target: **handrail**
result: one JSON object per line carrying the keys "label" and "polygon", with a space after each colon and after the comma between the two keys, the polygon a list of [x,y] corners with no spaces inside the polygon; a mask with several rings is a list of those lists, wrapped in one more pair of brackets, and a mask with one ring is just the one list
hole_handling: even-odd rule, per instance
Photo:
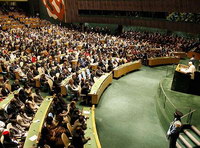
{"label": "handrail", "polygon": [[[162,86],[163,85],[161,85],[164,80],[164,79],[159,83],[160,85],[160,87],[165,97],[170,103],[174,108],[176,111],[177,109],[177,107],[171,102],[169,98],[166,94]],[[196,111],[198,110],[194,109],[193,110],[185,114],[180,118],[182,119],[188,116],[188,118],[190,114],[192,117],[192,114]],[[188,119],[187,123],[189,123],[189,120],[192,120],[190,119]],[[189,109],[191,110],[191,108]],[[165,100],[165,102],[166,102],[166,101]],[[190,116],[190,118],[191,118],[191,117]]]}
{"label": "handrail", "polygon": [[184,118],[190,114],[191,114],[196,111],[198,110],[193,110],[189,112],[182,116],[181,119]]}
{"label": "handrail", "polygon": [[161,85],[164,80],[164,79],[158,84],[160,84],[160,88],[161,88],[163,93],[167,99],[174,108],[175,110],[177,108],[170,100],[168,96],[166,94],[162,86],[163,85]]}

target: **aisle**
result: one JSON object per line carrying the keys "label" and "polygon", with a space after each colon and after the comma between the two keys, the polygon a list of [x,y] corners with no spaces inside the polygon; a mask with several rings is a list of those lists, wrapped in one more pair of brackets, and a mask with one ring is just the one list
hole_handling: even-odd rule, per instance
{"label": "aisle", "polygon": [[172,68],[172,65],[168,66],[161,66],[153,68],[145,67],[143,66],[141,70],[129,74],[117,80],[114,80],[111,86],[107,88],[107,89],[102,96],[100,103],[97,107],[96,112],[96,120],[97,128],[100,140],[103,148],[168,148],[168,142],[165,136],[165,133],[161,127],[156,111],[155,97],[157,89],[158,84],[161,78],[166,76],[167,68],[168,67]]}

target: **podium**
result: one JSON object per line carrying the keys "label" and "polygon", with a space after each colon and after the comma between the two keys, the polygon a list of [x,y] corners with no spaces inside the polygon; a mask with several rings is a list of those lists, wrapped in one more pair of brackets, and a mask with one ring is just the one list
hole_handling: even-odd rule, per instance
{"label": "podium", "polygon": [[198,95],[200,95],[200,72],[195,72],[195,74],[193,75],[195,75],[194,79],[195,80],[191,79],[191,77],[189,73],[187,73],[187,68],[188,70],[189,66],[181,64],[177,64],[179,65],[177,66],[174,74],[172,85],[171,88],[172,90],[181,92],[186,93]]}

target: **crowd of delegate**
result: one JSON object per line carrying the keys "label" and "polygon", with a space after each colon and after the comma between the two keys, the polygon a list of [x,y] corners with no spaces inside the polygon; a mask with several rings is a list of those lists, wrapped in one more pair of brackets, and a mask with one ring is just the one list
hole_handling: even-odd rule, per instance
{"label": "crowd of delegate", "polygon": [[177,22],[183,22],[196,23],[200,23],[200,13],[192,13],[178,12],[174,12],[170,13],[167,17],[167,20]]}
{"label": "crowd of delegate", "polygon": [[[24,16],[28,20],[30,19],[24,15],[17,15],[21,18],[15,18],[13,13],[7,13],[1,12],[0,17],[5,18],[9,21],[14,21],[24,26],[19,28],[8,27],[5,29],[2,28],[5,22],[1,22],[0,39],[0,60],[1,80],[0,91],[1,101],[13,95],[14,96],[10,103],[5,108],[1,108],[0,113],[1,144],[5,147],[22,147],[24,139],[36,112],[43,100],[40,90],[46,92],[50,92],[54,99],[53,108],[48,115],[41,135],[40,146],[48,145],[51,147],[64,147],[61,136],[64,132],[71,140],[71,144],[69,147],[81,148],[90,138],[84,136],[84,132],[87,128],[85,121],[88,119],[81,115],[81,111],[76,107],[76,103],[80,98],[81,94],[85,95],[87,100],[89,98],[88,94],[95,81],[105,73],[110,72],[116,67],[123,64],[140,59],[143,61],[148,58],[152,57],[173,56],[172,52],[177,51],[183,51],[194,48],[199,48],[199,42],[192,39],[191,40],[167,35],[162,35],[158,33],[146,33],[130,31],[125,32],[118,36],[111,35],[104,32],[98,31],[92,32],[90,27],[83,31],[78,30],[47,23],[43,26],[31,27],[32,25],[28,25],[22,21]],[[70,99],[70,105],[63,101],[60,86],[67,77],[71,77],[66,85],[68,91],[67,95]],[[91,69],[90,66],[97,64],[97,69]],[[39,80],[41,86],[36,86],[36,80]],[[7,26],[13,23],[8,23]],[[48,82],[51,81],[52,85]]]}

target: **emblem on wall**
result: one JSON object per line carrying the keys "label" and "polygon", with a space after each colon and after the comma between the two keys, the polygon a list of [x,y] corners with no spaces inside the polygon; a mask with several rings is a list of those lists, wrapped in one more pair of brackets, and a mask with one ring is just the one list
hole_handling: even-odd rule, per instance
{"label": "emblem on wall", "polygon": [[51,17],[55,18],[53,19],[59,19],[57,20],[64,21],[65,19],[65,7],[64,0],[42,0],[45,7],[46,7],[48,15]]}

